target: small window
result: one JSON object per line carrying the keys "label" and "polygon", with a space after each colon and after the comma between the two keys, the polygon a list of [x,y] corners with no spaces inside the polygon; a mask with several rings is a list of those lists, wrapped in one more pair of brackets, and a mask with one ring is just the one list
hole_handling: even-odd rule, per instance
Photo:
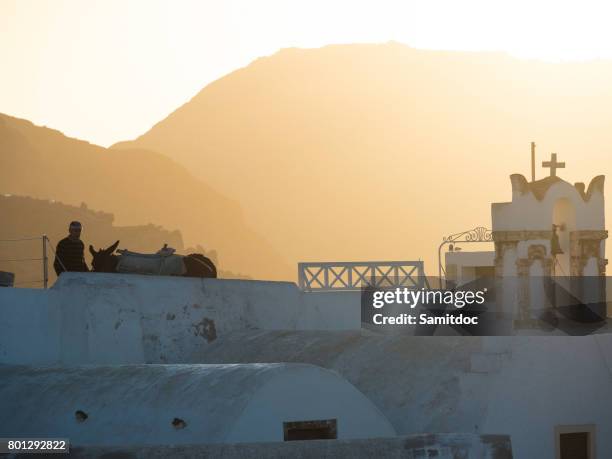
{"label": "small window", "polygon": [[284,441],[307,440],[337,439],[337,422],[335,418],[330,420],[316,420],[285,422],[283,422],[284,437]]}
{"label": "small window", "polygon": [[555,429],[556,441],[557,459],[595,459],[595,425],[575,425],[573,426],[557,426]]}

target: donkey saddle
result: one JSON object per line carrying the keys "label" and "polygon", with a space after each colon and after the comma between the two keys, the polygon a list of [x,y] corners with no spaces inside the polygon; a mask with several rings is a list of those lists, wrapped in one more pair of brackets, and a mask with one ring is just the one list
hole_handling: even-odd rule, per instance
{"label": "donkey saddle", "polygon": [[130,251],[125,249],[116,251],[120,254],[116,272],[127,273],[158,275],[169,275],[180,276],[186,274],[186,268],[183,261],[184,256],[175,254],[173,249],[165,247],[154,254],[144,254]]}

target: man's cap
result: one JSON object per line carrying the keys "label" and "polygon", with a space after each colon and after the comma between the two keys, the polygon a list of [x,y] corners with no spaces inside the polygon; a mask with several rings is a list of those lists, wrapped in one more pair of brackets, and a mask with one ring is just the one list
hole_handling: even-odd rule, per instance
{"label": "man's cap", "polygon": [[69,228],[82,228],[82,224],[78,221],[74,221],[70,222]]}

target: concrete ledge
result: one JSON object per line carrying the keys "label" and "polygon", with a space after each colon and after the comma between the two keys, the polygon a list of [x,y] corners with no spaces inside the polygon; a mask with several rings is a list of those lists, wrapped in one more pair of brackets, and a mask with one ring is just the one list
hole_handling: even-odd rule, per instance
{"label": "concrete ledge", "polygon": [[216,444],[176,446],[151,446],[147,447],[137,446],[118,448],[90,447],[72,448],[70,458],[152,459],[171,457],[175,459],[198,457],[211,457],[225,459],[252,457],[281,458],[293,457],[302,459],[311,458],[361,458],[368,459],[374,457],[413,459],[426,459],[430,458],[441,459],[509,459],[513,458],[510,438],[506,435],[440,434],[433,435],[417,435],[398,437],[349,440],[327,440],[266,443]]}

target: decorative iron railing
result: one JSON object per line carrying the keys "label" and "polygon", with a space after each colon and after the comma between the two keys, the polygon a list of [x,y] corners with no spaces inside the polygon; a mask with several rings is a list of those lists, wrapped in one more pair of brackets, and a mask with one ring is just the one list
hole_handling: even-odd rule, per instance
{"label": "decorative iron railing", "polygon": [[424,272],[424,265],[422,261],[381,261],[377,262],[336,262],[298,263],[298,275],[299,287],[305,291],[356,291],[367,286],[386,288],[402,287],[418,289],[425,287],[427,282]]}

